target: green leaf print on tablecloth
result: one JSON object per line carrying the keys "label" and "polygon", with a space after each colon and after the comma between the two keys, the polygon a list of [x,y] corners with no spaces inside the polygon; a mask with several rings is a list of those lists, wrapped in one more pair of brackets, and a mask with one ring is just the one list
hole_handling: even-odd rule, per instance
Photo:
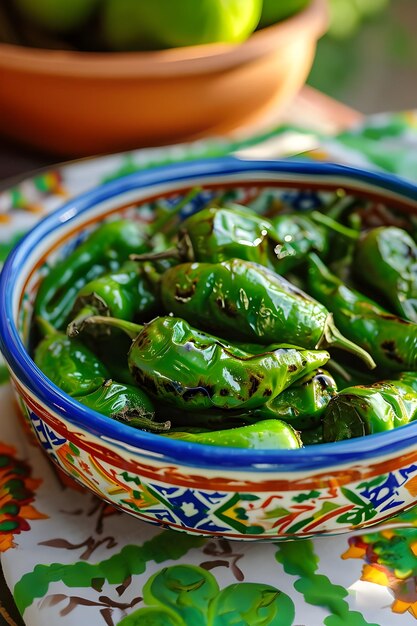
{"label": "green leaf print on tablecloth", "polygon": [[369,623],[359,612],[351,610],[344,598],[348,596],[348,591],[342,586],[333,584],[328,577],[317,573],[319,559],[314,551],[314,543],[308,539],[303,541],[280,543],[275,557],[283,566],[286,573],[293,576],[298,576],[298,580],[294,582],[295,589],[304,596],[305,602],[312,605],[327,608],[330,614],[322,623],[326,626],[379,626],[374,623]]}
{"label": "green leaf print on tablecloth", "polygon": [[220,590],[216,580],[212,574],[199,566],[185,565],[175,565],[161,570],[151,577],[143,588],[143,599],[148,606],[138,610],[119,622],[120,626],[292,626],[295,610],[292,600],[285,594],[268,584],[254,583],[236,583]]}
{"label": "green leaf print on tablecloth", "polygon": [[82,561],[70,564],[53,563],[49,565],[38,565],[30,572],[24,575],[15,585],[13,595],[18,608],[21,614],[32,604],[35,599],[45,597],[51,582],[61,581],[69,587],[93,587],[95,580],[99,579],[115,585],[120,585],[130,576],[144,573],[149,562],[153,561],[160,563],[166,561],[179,559],[192,549],[200,546],[204,543],[205,539],[171,531],[163,531],[141,545],[126,545],[120,552],[101,562],[92,564]]}
{"label": "green leaf print on tablecloth", "polygon": [[[336,149],[337,159],[350,164],[356,164],[355,154],[359,159],[359,165],[370,169],[377,168],[416,181],[417,177],[417,111],[406,111],[397,113],[384,114],[377,114],[366,118],[363,124],[339,134],[336,138],[328,140],[322,136],[321,141],[324,151],[329,150],[332,159],[332,146]],[[346,152],[345,159],[342,155]],[[310,155],[314,158],[314,152]]]}

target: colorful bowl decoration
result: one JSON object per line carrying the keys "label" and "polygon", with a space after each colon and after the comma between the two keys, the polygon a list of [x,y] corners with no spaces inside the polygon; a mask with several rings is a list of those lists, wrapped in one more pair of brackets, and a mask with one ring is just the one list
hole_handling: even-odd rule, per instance
{"label": "colorful bowl decoration", "polygon": [[283,199],[297,208],[320,207],[334,191],[341,188],[356,195],[387,203],[399,210],[417,213],[417,187],[389,176],[323,163],[264,161],[241,161],[230,157],[165,167],[130,175],[106,184],[69,202],[44,219],[21,241],[7,260],[0,278],[0,346],[8,365],[21,409],[38,441],[54,463],[71,477],[109,503],[143,520],[183,532],[245,540],[282,540],[345,532],[379,522],[415,504],[417,492],[417,424],[412,424],[380,434],[340,442],[284,451],[228,449],[173,440],[135,429],[90,410],[59,390],[36,367],[27,350],[34,299],[39,282],[57,258],[74,248],[97,223],[122,215],[151,221],[155,198],[173,202],[198,185],[204,190],[184,211],[185,215],[220,190],[228,190],[235,200],[242,203],[265,197]]}

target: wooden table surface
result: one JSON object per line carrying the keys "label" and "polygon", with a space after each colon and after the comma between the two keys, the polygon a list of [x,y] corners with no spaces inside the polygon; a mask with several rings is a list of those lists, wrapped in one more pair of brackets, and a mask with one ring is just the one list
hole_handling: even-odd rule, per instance
{"label": "wooden table surface", "polygon": [[[248,130],[255,132],[265,127],[276,125],[280,122],[309,129],[326,134],[333,134],[359,123],[362,118],[361,114],[313,89],[306,85],[295,99],[278,116],[272,107],[268,114],[251,126]],[[0,175],[1,187],[10,185],[22,178],[29,176],[30,172],[63,160],[51,154],[42,154],[4,140],[0,139]],[[25,626],[14,605],[12,597],[8,589],[3,576],[0,562],[0,626]],[[244,133],[248,132],[247,126]]]}

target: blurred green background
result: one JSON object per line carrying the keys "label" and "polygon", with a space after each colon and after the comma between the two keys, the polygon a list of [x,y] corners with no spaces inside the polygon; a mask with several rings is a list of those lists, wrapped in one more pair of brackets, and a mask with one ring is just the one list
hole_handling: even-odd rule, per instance
{"label": "blurred green background", "polygon": [[329,0],[331,15],[330,31],[319,42],[315,61],[308,83],[331,96],[365,113],[415,108],[417,104],[417,39],[416,35],[417,15],[417,0]]}

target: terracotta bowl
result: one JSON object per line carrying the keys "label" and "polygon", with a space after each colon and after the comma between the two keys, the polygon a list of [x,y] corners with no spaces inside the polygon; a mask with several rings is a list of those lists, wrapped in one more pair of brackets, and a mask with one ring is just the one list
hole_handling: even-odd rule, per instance
{"label": "terracotta bowl", "polygon": [[326,0],[313,0],[309,7],[295,16],[255,33],[242,45],[213,44],[155,52],[121,53],[88,53],[46,50],[0,44],[0,133],[29,145],[64,156],[79,156],[166,143],[225,132],[249,121],[271,105],[280,107],[293,97],[305,81],[312,64],[318,37],[323,34],[327,23]]}
{"label": "terracotta bowl", "polygon": [[329,193],[341,188],[359,197],[371,198],[417,215],[417,187],[389,176],[319,163],[241,161],[229,158],[191,163],[134,174],[104,185],[71,201],[44,219],[20,242],[8,259],[0,276],[0,348],[7,362],[23,413],[40,445],[64,472],[108,502],[140,519],[188,533],[248,540],[282,540],[340,533],[367,526],[386,519],[417,502],[417,422],[390,431],[337,443],[314,445],[296,450],[250,450],[209,446],[171,439],[138,430],[94,412],[62,392],[36,367],[26,348],[34,299],[39,282],[55,259],[70,252],[88,231],[103,221],[123,214],[139,220],[144,206],[148,220],[152,199],[164,197],[174,202],[191,188],[201,185],[205,193],[186,208],[193,211],[214,192],[228,190],[238,202],[245,203],[264,194],[300,208],[308,203],[318,208],[329,199]]}

